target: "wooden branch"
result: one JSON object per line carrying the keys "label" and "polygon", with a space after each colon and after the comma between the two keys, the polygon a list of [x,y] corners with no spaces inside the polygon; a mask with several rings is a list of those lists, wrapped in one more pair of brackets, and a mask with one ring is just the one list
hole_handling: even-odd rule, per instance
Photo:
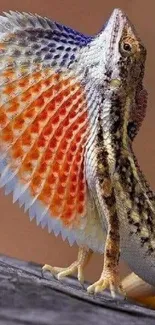
{"label": "wooden branch", "polygon": [[0,325],[16,325],[20,324],[37,325],[85,325],[118,325],[116,324],[130,325],[134,324],[139,325],[155,325],[155,311],[134,304],[118,296],[114,301],[106,290],[104,294],[95,296],[88,295],[85,289],[80,286],[76,280],[72,278],[66,279],[61,282],[53,278],[51,274],[45,273],[43,279],[41,272],[41,266],[31,263],[24,262],[3,256],[0,256]]}

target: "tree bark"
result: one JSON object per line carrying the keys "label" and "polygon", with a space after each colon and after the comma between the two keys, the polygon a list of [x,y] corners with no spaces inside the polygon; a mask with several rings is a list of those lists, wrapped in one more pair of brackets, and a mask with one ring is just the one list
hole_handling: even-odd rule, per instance
{"label": "tree bark", "polygon": [[10,258],[4,256],[0,256],[0,325],[16,325],[20,324],[39,325],[77,325],[115,325],[119,324],[128,325],[155,325],[155,311],[134,304],[118,296],[113,300],[108,291],[96,296],[88,295],[85,289],[73,278],[68,278],[60,282],[53,278],[51,274],[45,273],[42,278],[41,270],[41,266],[31,263],[21,261]]}

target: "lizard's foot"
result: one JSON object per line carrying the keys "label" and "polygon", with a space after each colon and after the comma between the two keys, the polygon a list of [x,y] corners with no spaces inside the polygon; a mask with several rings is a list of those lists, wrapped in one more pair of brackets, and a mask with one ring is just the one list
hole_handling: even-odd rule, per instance
{"label": "lizard's foot", "polygon": [[68,267],[64,268],[58,267],[53,267],[49,265],[45,264],[42,269],[43,273],[45,271],[50,271],[52,274],[57,276],[58,280],[63,279],[61,278],[65,277],[69,275],[73,275],[76,271],[78,275],[79,276],[77,276],[80,283],[83,284],[84,280],[84,269],[89,260],[91,255],[92,255],[92,251],[89,251],[83,248],[80,248],[79,251],[78,255],[78,259]]}
{"label": "lizard's foot", "polygon": [[78,261],[73,262],[70,266],[65,268],[57,267],[53,267],[49,265],[45,264],[42,269],[42,271],[50,271],[53,275],[57,276],[58,281],[59,280],[69,275],[73,275],[77,270],[78,275],[78,279],[81,284],[84,282],[84,275],[83,270],[84,272],[83,268],[84,269],[81,265],[80,266]]}
{"label": "lizard's foot", "polygon": [[103,272],[99,280],[93,284],[88,287],[87,289],[88,293],[98,293],[108,288],[110,289],[112,297],[115,298],[115,292],[117,291],[123,295],[125,295],[125,291],[124,291],[118,275],[116,272],[111,272],[107,271],[109,272]]}

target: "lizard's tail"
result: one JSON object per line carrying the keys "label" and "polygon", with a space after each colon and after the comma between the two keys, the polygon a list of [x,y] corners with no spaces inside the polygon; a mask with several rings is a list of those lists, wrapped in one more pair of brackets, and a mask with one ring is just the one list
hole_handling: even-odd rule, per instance
{"label": "lizard's tail", "polygon": [[126,292],[128,297],[135,299],[136,301],[141,303],[147,305],[147,306],[155,309],[155,288],[145,282],[134,273],[132,273],[129,275],[123,280],[122,285]]}

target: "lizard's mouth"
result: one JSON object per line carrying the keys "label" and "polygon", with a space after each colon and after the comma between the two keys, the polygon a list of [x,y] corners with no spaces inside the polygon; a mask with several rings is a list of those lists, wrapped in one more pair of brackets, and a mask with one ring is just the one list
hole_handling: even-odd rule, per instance
{"label": "lizard's mouth", "polygon": [[118,50],[118,46],[122,36],[126,31],[128,29],[129,21],[127,17],[124,12],[120,9],[114,9],[109,19],[104,31],[107,36],[108,34],[108,37],[106,39],[106,44],[107,50],[109,53],[108,57],[109,59],[109,66],[111,62],[112,53],[116,54],[117,55]]}
{"label": "lizard's mouth", "polygon": [[114,9],[108,22],[109,27],[112,31],[111,33],[110,46],[117,43],[117,38],[121,36],[122,32],[122,30],[128,22],[128,19],[124,12],[120,9]]}

